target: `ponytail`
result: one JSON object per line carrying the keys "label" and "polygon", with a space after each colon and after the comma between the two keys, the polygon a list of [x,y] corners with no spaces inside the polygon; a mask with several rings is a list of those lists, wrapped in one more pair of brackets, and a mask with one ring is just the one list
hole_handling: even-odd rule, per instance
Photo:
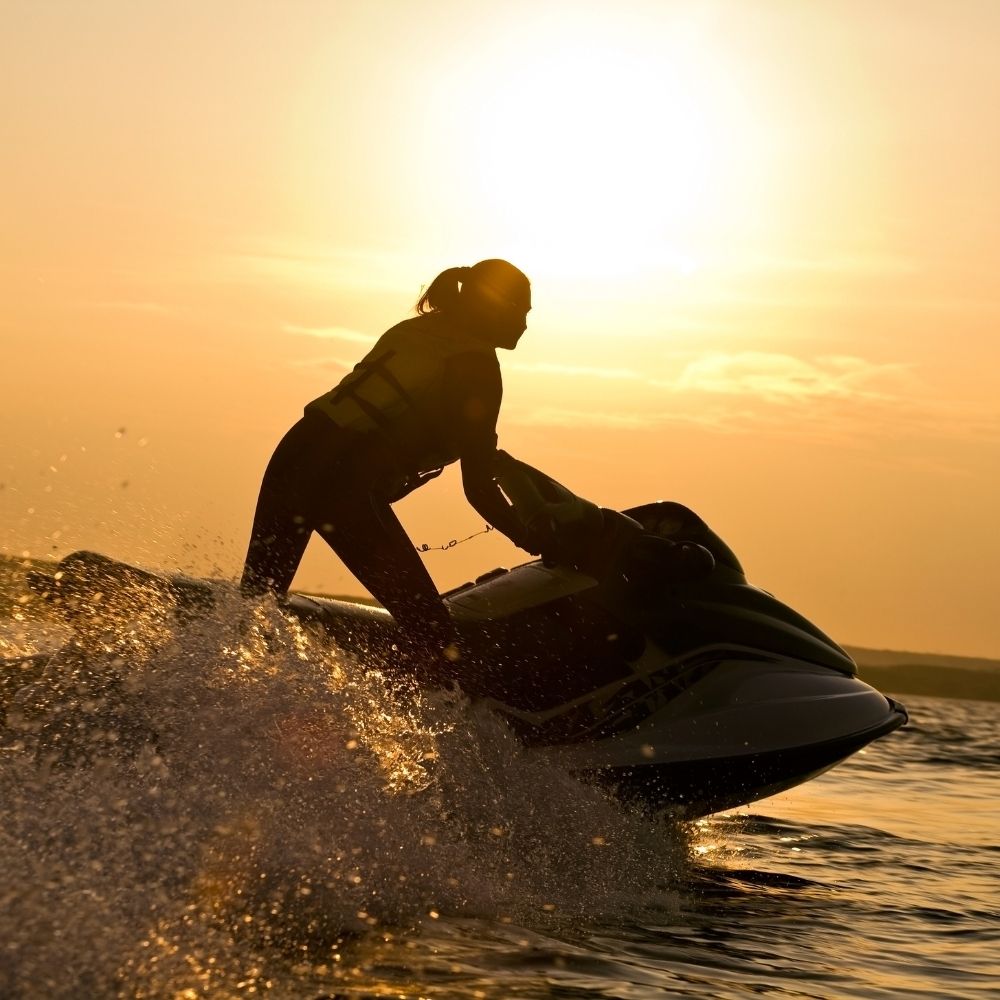
{"label": "ponytail", "polygon": [[530,282],[520,270],[505,260],[490,259],[481,261],[470,267],[453,267],[442,271],[423,292],[416,305],[418,314],[438,313],[454,315],[460,311],[481,316],[511,309],[529,310],[531,305]]}
{"label": "ponytail", "polygon": [[450,313],[456,310],[461,292],[460,285],[468,280],[471,268],[467,267],[451,267],[438,274],[420,297],[416,305],[416,310],[419,314],[436,313]]}

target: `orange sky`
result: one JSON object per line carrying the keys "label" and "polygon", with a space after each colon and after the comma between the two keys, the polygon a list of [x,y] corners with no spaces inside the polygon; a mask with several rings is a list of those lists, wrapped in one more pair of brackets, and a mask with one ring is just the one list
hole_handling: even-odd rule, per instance
{"label": "orange sky", "polygon": [[[8,0],[0,46],[3,224],[0,228],[0,419],[0,551],[54,556],[84,546],[153,566],[237,574],[262,468],[273,445],[309,401],[356,361],[369,339],[408,313],[422,286],[446,266],[506,255],[533,277],[535,306],[523,345],[502,357],[506,388],[501,444],[608,507],[670,497],[695,507],[740,554],[753,581],[788,601],[844,643],[1000,656],[995,565],[1000,564],[1000,435],[998,315],[1000,3],[982,2],[543,2],[482,5],[465,2],[156,0]],[[481,529],[451,473],[397,507],[415,542],[440,543]],[[426,559],[442,588],[519,556],[494,535]],[[333,555],[315,544],[296,581],[302,588],[357,589]]]}

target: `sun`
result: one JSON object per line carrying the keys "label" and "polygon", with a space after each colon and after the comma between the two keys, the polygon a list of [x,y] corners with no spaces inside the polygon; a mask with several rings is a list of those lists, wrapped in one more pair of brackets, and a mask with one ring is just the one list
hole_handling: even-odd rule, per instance
{"label": "sun", "polygon": [[480,77],[466,77],[470,155],[483,227],[506,230],[506,245],[517,247],[518,257],[552,273],[623,275],[654,268],[682,274],[696,270],[707,242],[736,207],[732,204],[752,165],[747,148],[749,115],[739,92],[707,47],[682,34],[672,38],[657,26],[645,35],[635,23],[610,35],[599,20],[567,28],[553,22],[513,49],[505,45],[506,64],[501,68],[487,60]]}

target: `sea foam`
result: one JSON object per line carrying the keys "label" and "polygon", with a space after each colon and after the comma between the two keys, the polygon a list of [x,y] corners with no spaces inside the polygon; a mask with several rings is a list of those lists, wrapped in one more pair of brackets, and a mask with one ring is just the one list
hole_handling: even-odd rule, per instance
{"label": "sea foam", "polygon": [[415,934],[430,920],[469,916],[526,927],[625,914],[652,883],[667,884],[688,853],[686,833],[667,822],[627,813],[598,790],[530,755],[495,714],[467,701],[459,690],[423,692],[389,681],[386,665],[350,656],[284,615],[272,601],[246,605],[231,588],[219,585],[213,614],[178,626],[161,601],[135,602],[115,619],[107,616],[84,648],[68,643],[10,702],[0,761],[0,787],[5,817],[0,832],[0,994],[6,997],[299,995],[290,986],[305,976],[333,991],[361,942]]}

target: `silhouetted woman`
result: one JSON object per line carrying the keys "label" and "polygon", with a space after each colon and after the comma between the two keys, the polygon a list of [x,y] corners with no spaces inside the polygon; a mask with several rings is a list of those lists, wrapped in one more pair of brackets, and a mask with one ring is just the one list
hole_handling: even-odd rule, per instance
{"label": "silhouetted woman", "polygon": [[493,479],[497,440],[495,429],[503,390],[496,348],[514,349],[523,333],[531,304],[529,279],[509,262],[493,259],[439,273],[416,304],[417,315],[392,327],[338,385],[306,406],[304,415],[280,441],[264,474],[241,585],[244,594],[287,593],[312,532],[318,532],[371,594],[382,603],[413,640],[421,640],[433,657],[455,642],[450,616],[429,575],[390,505],[438,474],[444,466],[460,460],[465,496],[483,518],[521,547],[538,551]]}

